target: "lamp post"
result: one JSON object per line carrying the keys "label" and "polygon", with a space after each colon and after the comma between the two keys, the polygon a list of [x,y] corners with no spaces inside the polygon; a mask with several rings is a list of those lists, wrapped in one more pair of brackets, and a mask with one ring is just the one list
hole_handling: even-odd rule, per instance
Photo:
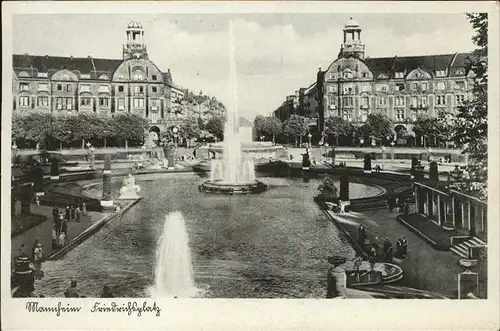
{"label": "lamp post", "polygon": [[320,153],[322,159],[323,157],[323,146],[324,144],[322,140],[320,140],[319,143],[320,149]]}
{"label": "lamp post", "polygon": [[382,168],[386,167],[385,166],[385,162],[386,154],[385,155],[386,148],[385,146],[381,146],[382,154]]}
{"label": "lamp post", "polygon": [[174,144],[176,148],[178,143],[178,138],[177,131],[178,133],[178,128],[176,126],[172,129],[174,140]]}
{"label": "lamp post", "polygon": [[106,148],[106,136],[108,132],[109,131],[105,130],[103,132],[103,144],[104,146],[102,147]]}

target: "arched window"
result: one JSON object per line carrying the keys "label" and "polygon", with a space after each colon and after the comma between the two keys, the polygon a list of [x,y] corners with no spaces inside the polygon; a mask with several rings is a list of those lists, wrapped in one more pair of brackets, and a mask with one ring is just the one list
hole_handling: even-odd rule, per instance
{"label": "arched window", "polygon": [[140,80],[144,80],[145,79],[145,75],[143,71],[141,70],[134,70],[132,74],[132,80],[136,80],[136,81]]}

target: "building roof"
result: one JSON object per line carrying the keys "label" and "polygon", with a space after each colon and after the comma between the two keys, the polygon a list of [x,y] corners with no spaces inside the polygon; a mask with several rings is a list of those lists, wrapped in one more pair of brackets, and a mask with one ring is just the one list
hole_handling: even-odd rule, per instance
{"label": "building roof", "polygon": [[390,77],[392,72],[405,72],[407,73],[415,69],[420,68],[428,72],[433,73],[437,70],[445,70],[451,67],[465,67],[466,59],[472,55],[469,53],[455,53],[453,54],[427,55],[423,56],[410,56],[398,57],[400,56],[377,58],[366,58],[364,61],[376,77],[382,73],[386,74]]}
{"label": "building roof", "polygon": [[94,71],[101,72],[114,72],[123,61],[122,59],[107,59],[87,57],[67,57],[47,56],[49,55],[42,56],[23,54],[24,55],[17,54],[13,54],[13,65],[14,69],[35,69],[39,72],[60,71],[58,70],[67,69],[73,71],[75,70],[81,73],[89,73]]}
{"label": "building roof", "polygon": [[353,28],[359,28],[359,24],[352,18],[354,17],[350,17],[350,20],[346,23],[345,27],[346,29]]}
{"label": "building roof", "polygon": [[128,29],[143,29],[143,28],[140,22],[138,21],[132,21],[128,23]]}

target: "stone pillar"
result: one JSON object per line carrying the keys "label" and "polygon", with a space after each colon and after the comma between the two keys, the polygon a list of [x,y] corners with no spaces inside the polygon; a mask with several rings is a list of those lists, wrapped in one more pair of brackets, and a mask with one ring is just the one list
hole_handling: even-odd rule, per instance
{"label": "stone pillar", "polygon": [[60,171],[59,170],[59,160],[57,157],[53,157],[51,161],[51,180],[58,180],[59,178]]}
{"label": "stone pillar", "polygon": [[415,194],[415,210],[418,215],[420,213],[419,206],[420,205],[419,198],[419,193],[418,195],[419,188],[418,186],[414,184],[415,186],[414,190]]}
{"label": "stone pillar", "polygon": [[452,217],[452,221],[453,227],[456,227],[456,221],[455,217],[456,219],[455,212],[455,198],[452,194],[451,201]]}
{"label": "stone pillar", "polygon": [[441,194],[437,193],[437,211],[437,222],[440,226],[442,225],[442,221],[441,217],[442,217],[441,213],[440,202],[441,202],[440,195]]}
{"label": "stone pillar", "polygon": [[472,229],[471,224],[471,219],[470,215],[471,205],[469,200],[467,203],[467,220],[468,224],[467,227],[469,231]]}
{"label": "stone pillar", "polygon": [[364,173],[371,173],[372,169],[371,160],[371,155],[369,154],[365,154],[364,159]]}
{"label": "stone pillar", "polygon": [[31,180],[33,184],[34,191],[36,196],[43,196],[44,194],[43,174],[43,170],[41,166],[42,165],[36,164],[31,171]]}
{"label": "stone pillar", "polygon": [[341,177],[340,182],[340,189],[339,200],[340,208],[341,212],[344,212],[346,208],[345,207],[350,205],[349,192],[349,181],[348,177],[347,170],[344,170],[344,172]]}
{"label": "stone pillar", "polygon": [[103,181],[103,188],[102,199],[100,202],[102,207],[109,208],[113,206],[113,200],[111,196],[111,156],[106,154],[104,162]]}

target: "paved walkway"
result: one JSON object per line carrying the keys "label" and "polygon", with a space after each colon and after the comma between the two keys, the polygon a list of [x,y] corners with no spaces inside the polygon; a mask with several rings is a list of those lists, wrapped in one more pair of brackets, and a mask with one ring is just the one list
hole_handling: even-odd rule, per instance
{"label": "paved walkway", "polygon": [[[358,227],[361,223],[366,229],[367,236],[371,242],[378,237],[379,246],[383,244],[383,241],[387,236],[394,246],[398,237],[404,235],[408,241],[408,249],[409,257],[405,260],[393,260],[404,270],[404,278],[399,283],[402,285],[418,289],[440,293],[451,298],[457,298],[457,274],[463,271],[458,263],[459,257],[451,252],[447,251],[440,251],[436,250],[407,228],[396,220],[397,212],[388,213],[388,210],[373,210],[375,211],[357,212],[352,212],[344,214],[337,214],[336,218],[356,240]],[[486,298],[486,271],[480,270],[480,296]]]}
{"label": "paved walkway", "polygon": [[[52,248],[52,228],[54,224],[52,214],[52,207],[46,206],[40,206],[32,204],[31,207],[31,212],[34,214],[40,214],[47,217],[47,221],[40,224],[18,235],[11,240],[11,248],[12,246],[11,257],[13,258],[19,254],[21,245],[24,244],[25,248],[24,252],[29,256],[31,256],[31,247],[37,238],[42,243],[44,251],[44,256],[47,257],[55,251]],[[87,216],[82,217],[81,222],[72,221],[68,223],[68,238],[66,238],[66,244],[90,226],[108,214],[89,211]]]}

